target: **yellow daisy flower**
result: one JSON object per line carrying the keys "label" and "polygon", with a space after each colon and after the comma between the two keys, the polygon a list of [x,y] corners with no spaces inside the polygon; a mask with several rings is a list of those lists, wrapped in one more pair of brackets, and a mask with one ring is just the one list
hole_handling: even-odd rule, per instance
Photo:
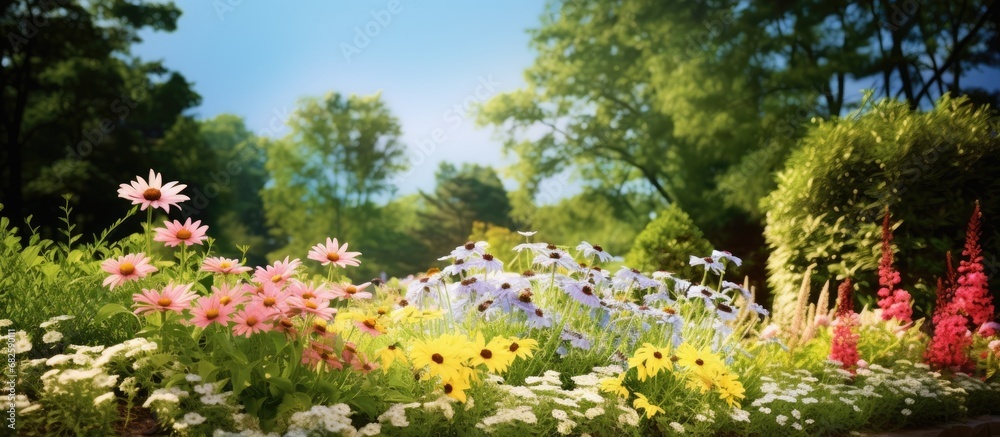
{"label": "yellow daisy flower", "polygon": [[687,343],[683,343],[678,349],[677,354],[678,359],[677,364],[685,368],[713,376],[725,370],[725,366],[722,360],[716,355],[711,353],[710,347],[704,347],[699,350]]}
{"label": "yellow daisy flower", "polygon": [[391,365],[397,360],[406,363],[407,359],[401,348],[396,344],[392,344],[383,349],[378,353],[378,357],[382,364],[383,372],[387,374]]}
{"label": "yellow daisy flower", "polygon": [[538,348],[538,343],[536,340],[529,338],[522,338],[512,337],[506,340],[510,341],[509,351],[512,353],[518,358],[524,359],[533,357],[533,350]]}
{"label": "yellow daisy flower", "polygon": [[496,374],[504,372],[515,359],[515,353],[510,351],[511,342],[501,337],[494,337],[487,345],[482,334],[478,333],[476,339],[473,343],[472,349],[475,353],[471,361],[470,365],[474,367],[482,364],[486,366],[489,371]]}
{"label": "yellow daisy flower", "polygon": [[611,377],[600,380],[598,384],[600,391],[615,394],[626,399],[629,395],[629,391],[624,386],[625,372],[616,377]]}
{"label": "yellow daisy flower", "polygon": [[444,379],[442,387],[446,395],[463,403],[467,402],[467,397],[465,391],[472,387],[465,378],[457,377],[455,378]]}
{"label": "yellow daisy flower", "polygon": [[628,361],[629,366],[637,369],[640,381],[644,381],[649,377],[655,376],[662,369],[672,370],[671,354],[669,347],[660,348],[648,343],[644,343],[634,354]]}
{"label": "yellow daisy flower", "polygon": [[715,381],[716,387],[719,389],[720,399],[725,400],[729,406],[739,408],[740,404],[739,401],[745,398],[745,390],[735,374],[729,373],[720,373]]}
{"label": "yellow daisy flower", "polygon": [[649,402],[649,401],[644,395],[640,393],[636,393],[637,398],[633,402],[633,406],[637,409],[641,409],[645,410],[647,418],[650,419],[657,414],[661,414],[665,412],[662,408]]}

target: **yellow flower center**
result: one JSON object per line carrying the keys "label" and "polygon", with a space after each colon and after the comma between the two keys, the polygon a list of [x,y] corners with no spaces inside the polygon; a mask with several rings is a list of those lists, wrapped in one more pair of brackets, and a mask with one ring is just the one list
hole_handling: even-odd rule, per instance
{"label": "yellow flower center", "polygon": [[220,299],[220,303],[223,305],[227,305],[232,301],[230,296],[222,296]]}
{"label": "yellow flower center", "polygon": [[305,300],[304,306],[309,309],[316,309],[318,306],[314,301],[310,300]]}
{"label": "yellow flower center", "polygon": [[339,254],[334,252],[329,252],[326,257],[329,261],[334,262],[336,262],[340,260],[340,256]]}
{"label": "yellow flower center", "polygon": [[158,305],[163,307],[170,306],[173,302],[170,298],[166,297],[162,297],[158,299],[157,304]]}
{"label": "yellow flower center", "polygon": [[363,324],[370,329],[375,329],[376,325],[376,321],[370,318],[363,321]]}
{"label": "yellow flower center", "polygon": [[145,200],[150,201],[155,201],[160,199],[162,194],[160,190],[156,188],[147,188],[142,195]]}
{"label": "yellow flower center", "polygon": [[250,327],[254,326],[258,323],[258,319],[254,316],[250,316],[245,319],[245,324]]}
{"label": "yellow flower center", "polygon": [[284,278],[280,275],[274,275],[271,280],[272,280],[273,283],[277,283],[282,281],[283,279]]}
{"label": "yellow flower center", "polygon": [[353,285],[350,285],[345,288],[345,292],[352,295],[357,293],[358,291],[357,287]]}
{"label": "yellow flower center", "polygon": [[273,306],[276,304],[276,299],[273,297],[267,297],[262,300],[263,305],[268,307]]}
{"label": "yellow flower center", "polygon": [[213,319],[217,318],[219,315],[219,313],[217,309],[210,309],[205,312],[205,317],[210,320]]}
{"label": "yellow flower center", "polygon": [[176,232],[176,237],[181,240],[186,240],[192,237],[192,232],[186,229],[181,229]]}
{"label": "yellow flower center", "polygon": [[129,262],[122,262],[119,267],[120,274],[123,276],[127,276],[133,274],[136,270],[134,265]]}
{"label": "yellow flower center", "polygon": [[227,269],[233,266],[231,262],[227,260],[228,261],[224,261],[220,262],[220,265],[219,265],[221,269]]}

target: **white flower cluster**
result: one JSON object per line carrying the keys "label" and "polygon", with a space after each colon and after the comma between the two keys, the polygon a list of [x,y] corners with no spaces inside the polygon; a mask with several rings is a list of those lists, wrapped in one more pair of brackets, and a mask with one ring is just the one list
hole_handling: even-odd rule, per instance
{"label": "white flower cluster", "polygon": [[358,436],[358,430],[353,427],[350,417],[352,413],[349,406],[342,403],[329,406],[313,406],[310,410],[293,414],[290,420],[290,424],[286,437],[307,437],[313,432],[327,432],[335,435]]}

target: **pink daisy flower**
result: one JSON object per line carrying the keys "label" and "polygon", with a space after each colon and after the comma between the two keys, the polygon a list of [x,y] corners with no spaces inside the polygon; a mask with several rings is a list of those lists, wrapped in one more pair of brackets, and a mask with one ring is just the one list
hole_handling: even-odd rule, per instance
{"label": "pink daisy flower", "polygon": [[172,311],[181,313],[198,295],[190,291],[192,284],[178,285],[168,284],[161,292],[153,289],[143,289],[141,294],[133,294],[133,300],[138,308],[134,311],[137,315],[146,312],[161,312]]}
{"label": "pink daisy flower", "polygon": [[347,284],[345,285],[334,285],[333,294],[337,297],[343,299],[372,299],[372,293],[368,292],[361,292],[372,283],[368,282],[360,285]]}
{"label": "pink daisy flower", "polygon": [[332,239],[328,237],[325,244],[318,244],[311,248],[307,258],[318,261],[324,266],[331,264],[331,263],[339,267],[344,268],[348,266],[359,266],[361,262],[356,259],[362,254],[359,252],[347,252],[348,243],[344,243],[342,247],[336,238]]}
{"label": "pink daisy flower", "polygon": [[177,206],[181,202],[189,200],[189,196],[178,194],[187,186],[174,181],[163,185],[161,174],[154,172],[151,168],[148,181],[140,177],[128,184],[121,184],[118,193],[119,197],[129,200],[134,204],[141,204],[141,210],[145,211],[149,207],[160,208],[169,213],[170,205]]}
{"label": "pink daisy flower", "polygon": [[295,314],[308,313],[317,315],[325,319],[331,318],[338,311],[334,308],[330,308],[330,301],[325,299],[309,298],[304,298],[297,296],[290,296],[286,301],[289,312]]}
{"label": "pink daisy flower", "polygon": [[254,276],[254,281],[261,284],[270,282],[280,287],[284,286],[285,282],[293,275],[295,270],[301,265],[301,261],[297,259],[289,261],[289,257],[285,257],[284,261],[277,261],[272,265],[264,267],[257,267]]}
{"label": "pink daisy flower", "polygon": [[321,365],[325,365],[332,369],[343,370],[343,364],[337,356],[332,347],[318,342],[313,341],[309,347],[303,351],[301,362],[314,367],[318,369]]}
{"label": "pink daisy flower", "polygon": [[280,313],[285,312],[288,308],[287,299],[288,295],[287,291],[284,291],[273,285],[269,286],[265,285],[260,293],[251,295],[251,300],[254,304],[259,306],[269,313]]}
{"label": "pink daisy flower", "polygon": [[350,361],[350,364],[354,370],[359,371],[366,374],[370,372],[379,368],[378,364],[371,362],[362,354],[357,354],[359,355],[354,355]]}
{"label": "pink daisy flower", "polygon": [[261,305],[254,303],[239,311],[233,318],[234,324],[233,329],[234,335],[238,335],[248,337],[255,333],[268,331],[273,328],[268,322],[270,315],[266,308]]}
{"label": "pink daisy flower", "polygon": [[164,221],[166,228],[155,228],[156,235],[153,241],[164,242],[165,246],[174,247],[182,243],[188,246],[195,244],[201,244],[207,238],[206,233],[209,226],[200,226],[201,220],[192,223],[191,218],[187,218],[184,224],[177,220],[172,222]]}
{"label": "pink daisy flower", "polygon": [[217,323],[224,326],[228,324],[229,320],[229,316],[233,310],[232,307],[224,305],[220,302],[220,294],[214,294],[212,295],[199,298],[191,312],[193,317],[190,321],[193,325],[204,328],[213,323]]}
{"label": "pink daisy flower", "polygon": [[237,306],[251,299],[250,296],[245,292],[243,288],[238,288],[227,284],[223,284],[220,286],[211,286],[212,294],[218,296],[220,304],[229,308],[233,309]]}
{"label": "pink daisy flower", "polygon": [[201,270],[213,273],[228,275],[231,274],[240,274],[251,271],[252,268],[241,265],[237,259],[229,259],[221,257],[210,257],[204,259]]}
{"label": "pink daisy flower", "polygon": [[375,337],[382,335],[385,331],[385,327],[380,323],[377,318],[369,317],[362,320],[358,320],[353,323],[358,329]]}
{"label": "pink daisy flower", "polygon": [[321,284],[317,286],[312,283],[304,283],[294,279],[289,282],[289,285],[286,290],[293,296],[297,296],[306,299],[321,299],[328,300],[336,298],[338,296]]}
{"label": "pink daisy flower", "polygon": [[101,266],[104,271],[111,274],[103,283],[104,286],[110,286],[111,290],[120,285],[128,281],[133,281],[144,277],[148,274],[159,270],[150,264],[150,259],[143,253],[125,255],[116,259],[108,259],[103,262]]}

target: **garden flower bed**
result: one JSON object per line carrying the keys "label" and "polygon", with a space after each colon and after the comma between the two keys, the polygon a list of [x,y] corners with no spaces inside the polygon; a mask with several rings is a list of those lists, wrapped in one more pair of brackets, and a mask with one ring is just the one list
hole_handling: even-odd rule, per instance
{"label": "garden flower bed", "polygon": [[[742,260],[724,250],[690,257],[690,265],[701,269],[701,278],[682,278],[668,272],[641,272],[624,266],[600,247],[584,242],[573,248],[536,241],[530,232],[511,254],[490,254],[487,242],[469,242],[441,259],[449,265],[407,278],[353,284],[346,276],[364,258],[333,237],[316,245],[303,260],[291,257],[252,269],[238,260],[213,256],[208,227],[196,220],[170,220],[154,229],[153,212],[188,200],[177,182],[164,183],[153,173],[123,186],[118,195],[137,204],[126,220],[146,211],[146,232],[115,241],[73,246],[79,237],[67,229],[65,243],[16,236],[4,218],[2,264],[13,289],[10,317],[0,322],[8,331],[13,380],[11,426],[22,435],[107,435],[135,429],[174,435],[642,435],[834,435],[913,428],[998,413],[1000,384],[994,380],[1000,343],[978,245],[978,207],[970,222],[966,249],[956,273],[941,285],[933,320],[913,320],[908,296],[894,271],[888,211],[885,216],[879,290],[867,290],[843,279],[831,308],[829,283],[814,303],[805,284],[794,313],[773,315],[757,302],[752,289],[730,281]],[[856,292],[879,296],[878,309],[854,310]]]}

